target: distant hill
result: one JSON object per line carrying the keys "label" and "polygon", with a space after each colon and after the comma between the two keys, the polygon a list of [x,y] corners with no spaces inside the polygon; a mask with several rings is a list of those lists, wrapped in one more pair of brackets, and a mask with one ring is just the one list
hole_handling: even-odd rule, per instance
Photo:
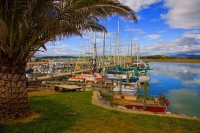
{"label": "distant hill", "polygon": [[200,55],[194,55],[182,54],[178,54],[176,55],[172,55],[168,57],[177,58],[200,58]]}

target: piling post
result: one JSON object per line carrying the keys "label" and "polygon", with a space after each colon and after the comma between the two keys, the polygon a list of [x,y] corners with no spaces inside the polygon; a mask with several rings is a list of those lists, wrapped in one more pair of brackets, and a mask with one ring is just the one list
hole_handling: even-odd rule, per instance
{"label": "piling post", "polygon": [[111,87],[112,93],[113,91],[114,81],[112,80]]}
{"label": "piling post", "polygon": [[129,82],[129,72],[127,70],[127,85]]}
{"label": "piling post", "polygon": [[122,94],[122,80],[120,78],[120,83],[119,84],[120,88],[119,93]]}
{"label": "piling post", "polygon": [[147,87],[147,83],[145,81],[144,86],[144,103],[143,110],[146,111],[146,99]]}

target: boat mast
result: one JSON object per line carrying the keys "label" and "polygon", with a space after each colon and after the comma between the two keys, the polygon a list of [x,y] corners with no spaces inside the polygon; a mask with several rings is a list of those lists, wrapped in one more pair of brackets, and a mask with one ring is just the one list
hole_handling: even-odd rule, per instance
{"label": "boat mast", "polygon": [[118,42],[115,42],[115,46],[114,57],[114,68],[116,64],[115,58],[116,60],[116,43]]}
{"label": "boat mast", "polygon": [[136,59],[135,60],[136,57],[136,43],[134,43],[134,62]]}
{"label": "boat mast", "polygon": [[132,35],[131,38],[131,55],[130,62],[132,59]]}
{"label": "boat mast", "polygon": [[119,32],[120,34],[119,24],[119,20],[118,22],[118,30],[117,37],[118,49],[118,66],[120,64],[119,55],[119,49],[120,43],[120,39]]}
{"label": "boat mast", "polygon": [[[103,67],[104,69],[105,61],[105,31],[102,33],[104,33],[103,36]],[[106,28],[106,19],[104,19],[104,25]]]}
{"label": "boat mast", "polygon": [[93,54],[93,70],[96,70],[96,62],[97,56],[96,43],[96,29],[94,32],[94,41]]}
{"label": "boat mast", "polygon": [[137,67],[139,62],[138,60],[139,56],[139,39],[138,30],[137,32]]}

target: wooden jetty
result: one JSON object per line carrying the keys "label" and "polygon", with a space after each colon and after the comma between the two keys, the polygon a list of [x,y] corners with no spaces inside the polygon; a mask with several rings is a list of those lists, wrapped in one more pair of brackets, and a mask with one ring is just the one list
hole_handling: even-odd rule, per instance
{"label": "wooden jetty", "polygon": [[[75,74],[79,74],[83,72],[88,72],[91,70],[89,69],[83,69],[81,70],[72,72],[68,72],[57,74],[51,74],[51,73],[47,75],[43,76],[38,76],[38,77],[35,75],[40,73],[32,73],[34,74],[34,78],[32,79],[28,79],[28,84],[32,86],[36,85],[38,86],[42,85],[42,81],[47,81],[53,79],[64,77],[68,77],[73,75]],[[112,67],[114,65],[108,65],[110,66],[106,66],[108,67]]]}
{"label": "wooden jetty", "polygon": [[71,76],[72,74],[76,74],[81,73],[86,71],[88,70],[80,70],[82,71],[70,72],[69,72],[57,74],[53,75],[55,74],[51,74],[44,76],[40,76],[32,79],[28,79],[28,85],[31,86],[35,86],[33,85],[40,86],[42,85],[42,81],[46,81],[52,79],[54,79],[62,77]]}
{"label": "wooden jetty", "polygon": [[71,76],[71,75],[80,73],[85,72],[90,70],[85,69],[83,70],[72,72],[68,72],[57,74],[49,74],[45,76],[41,76],[37,77],[34,79],[27,79],[30,81],[38,80],[39,81],[43,81],[48,80],[52,78],[55,78],[67,76]]}

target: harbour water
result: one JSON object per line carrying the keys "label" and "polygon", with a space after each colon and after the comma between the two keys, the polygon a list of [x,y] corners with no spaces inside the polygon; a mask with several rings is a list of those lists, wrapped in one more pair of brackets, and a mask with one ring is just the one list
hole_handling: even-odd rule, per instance
{"label": "harbour water", "polygon": [[149,83],[149,87],[147,91],[147,94],[154,95],[165,94],[167,99],[169,100],[171,104],[168,108],[168,111],[172,112],[176,112],[187,116],[200,118],[200,64],[184,63],[156,63],[152,62],[154,63],[150,63],[151,68],[154,68],[154,70],[148,72],[151,78],[151,80]]}

